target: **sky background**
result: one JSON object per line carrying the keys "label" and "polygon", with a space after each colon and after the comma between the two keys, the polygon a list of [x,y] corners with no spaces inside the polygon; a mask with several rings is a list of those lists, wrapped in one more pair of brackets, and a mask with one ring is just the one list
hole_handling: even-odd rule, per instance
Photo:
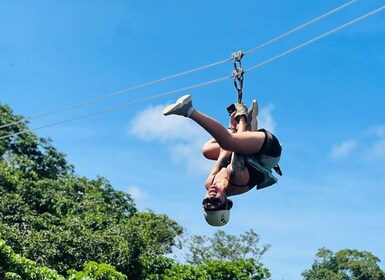
{"label": "sky background", "polygon": [[[8,104],[16,114],[32,117],[29,125],[32,129],[147,98],[147,101],[76,121],[68,122],[35,131],[40,137],[51,137],[54,146],[67,155],[68,161],[74,165],[77,174],[91,179],[101,176],[107,178],[114,188],[131,194],[139,210],[151,209],[160,214],[166,214],[185,228],[187,233],[211,236],[217,229],[207,225],[203,218],[201,205],[206,177],[213,163],[203,158],[199,149],[210,136],[190,120],[176,116],[162,117],[161,110],[187,91],[182,91],[155,99],[154,96],[231,75],[234,66],[229,62],[188,75],[122,94],[116,92],[188,70],[230,58],[232,52],[239,50],[248,51],[347,2],[310,0],[292,1],[148,1],[10,1],[0,0],[0,102]],[[319,248],[325,247],[337,251],[345,248],[370,251],[385,263],[385,111],[385,10],[299,50],[245,74],[243,99],[247,106],[256,98],[260,107],[260,126],[275,132],[284,148],[280,165],[284,174],[277,185],[260,191],[253,190],[241,196],[235,197],[231,220],[222,230],[238,236],[251,228],[261,236],[261,244],[272,244],[262,261],[272,274],[272,280],[301,279],[301,273],[310,267]],[[329,17],[244,57],[241,65],[247,69],[384,5],[383,1],[375,0],[367,1],[361,0]],[[232,79],[190,90],[195,107],[227,125],[226,107],[237,99]],[[41,118],[35,116],[106,95],[114,96],[74,109]]]}

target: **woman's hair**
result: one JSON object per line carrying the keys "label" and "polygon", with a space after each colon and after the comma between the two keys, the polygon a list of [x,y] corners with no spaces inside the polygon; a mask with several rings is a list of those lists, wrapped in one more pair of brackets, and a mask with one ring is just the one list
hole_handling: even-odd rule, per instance
{"label": "woman's hair", "polygon": [[231,200],[226,197],[225,196],[225,201],[223,202],[218,198],[212,198],[214,199],[209,198],[205,198],[202,202],[203,208],[207,211],[214,211],[225,210],[229,210],[232,208],[233,204],[232,200]]}

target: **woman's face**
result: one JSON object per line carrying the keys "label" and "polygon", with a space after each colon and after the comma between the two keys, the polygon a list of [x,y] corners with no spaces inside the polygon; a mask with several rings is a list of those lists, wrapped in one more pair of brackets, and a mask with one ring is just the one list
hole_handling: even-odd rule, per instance
{"label": "woman's face", "polygon": [[219,189],[217,185],[211,185],[208,189],[207,191],[204,199],[207,201],[211,201],[216,204],[221,204],[225,202],[226,201],[226,197],[224,193]]}

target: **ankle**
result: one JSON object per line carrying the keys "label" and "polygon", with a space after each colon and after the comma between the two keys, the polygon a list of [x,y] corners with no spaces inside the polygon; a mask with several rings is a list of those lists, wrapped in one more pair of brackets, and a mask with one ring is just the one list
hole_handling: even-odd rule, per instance
{"label": "ankle", "polygon": [[190,117],[191,115],[191,114],[196,110],[192,107],[191,106],[187,112],[186,117]]}

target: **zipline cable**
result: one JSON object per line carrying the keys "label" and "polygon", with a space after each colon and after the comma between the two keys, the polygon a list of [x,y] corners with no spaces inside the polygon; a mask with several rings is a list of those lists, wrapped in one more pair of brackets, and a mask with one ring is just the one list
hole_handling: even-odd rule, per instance
{"label": "zipline cable", "polygon": [[247,55],[270,44],[289,35],[315,23],[316,22],[344,8],[345,8],[358,1],[359,0],[353,0],[332,10],[310,21],[306,22],[306,23],[295,28],[272,39],[250,50],[245,52],[244,55]]}
{"label": "zipline cable", "polygon": [[[179,92],[196,88],[219,82],[233,77],[231,75],[226,77],[220,78],[206,82],[175,90],[156,95],[146,98],[112,107],[103,110],[80,116],[73,118],[60,121],[46,125],[31,129],[32,130],[38,130],[77,120],[104,113],[110,111],[130,106],[147,101],[158,98],[173,94]],[[278,55],[264,61],[250,68],[246,72],[250,72],[260,67],[285,56],[308,45],[317,41],[325,37],[351,25],[357,22],[375,14],[385,9],[385,5],[381,7],[346,23],[323,34]],[[0,140],[27,132],[28,130],[24,130],[19,132],[6,135],[0,137]]]}
{"label": "zipline cable", "polygon": [[26,120],[28,121],[38,119],[66,111],[73,109],[93,103],[106,99],[119,95],[137,90],[155,84],[175,78],[195,72],[209,68],[232,60],[230,59],[232,58],[220,61],[207,65],[199,67],[179,73],[142,84],[125,89],[121,90],[102,96],[87,100],[59,109],[32,117],[30,117],[17,121],[6,124],[0,126],[0,129],[12,125],[17,124]]}
{"label": "zipline cable", "polygon": [[252,67],[247,70],[245,70],[245,73],[249,72],[266,64],[278,59],[291,53],[306,46],[319,40],[344,28],[353,24],[368,17],[377,13],[385,9],[385,6],[383,6],[379,8],[362,16],[342,25],[336,28],[314,38],[293,48],[282,53],[278,55],[264,61]]}
{"label": "zipline cable", "polygon": [[[90,104],[94,103],[123,94],[137,90],[152,85],[172,79],[196,72],[203,70],[228,62],[232,60],[232,58],[222,60],[214,63],[199,67],[179,73],[162,78],[125,89],[110,93],[102,96],[87,100],[64,107],[60,109],[55,110],[31,117],[24,118],[20,120],[5,124],[1,125],[0,129],[16,124],[20,123],[26,120],[29,121],[60,113]],[[358,1],[359,0],[353,0],[336,8],[322,15],[299,26],[268,41],[244,53],[245,56],[253,52],[281,39],[314,23],[343,9]]]}
{"label": "zipline cable", "polygon": [[[159,98],[179,92],[193,89],[222,81],[228,79],[232,78],[232,76],[229,76],[221,78],[186,87],[170,91],[160,94],[141,99],[134,101],[111,107],[98,111],[72,118],[67,119],[31,129],[35,131],[41,129],[50,127],[86,118],[104,113],[133,105],[151,100]],[[3,136],[0,137],[0,140],[13,136],[16,136],[25,133],[29,131],[28,129],[21,131]]]}

